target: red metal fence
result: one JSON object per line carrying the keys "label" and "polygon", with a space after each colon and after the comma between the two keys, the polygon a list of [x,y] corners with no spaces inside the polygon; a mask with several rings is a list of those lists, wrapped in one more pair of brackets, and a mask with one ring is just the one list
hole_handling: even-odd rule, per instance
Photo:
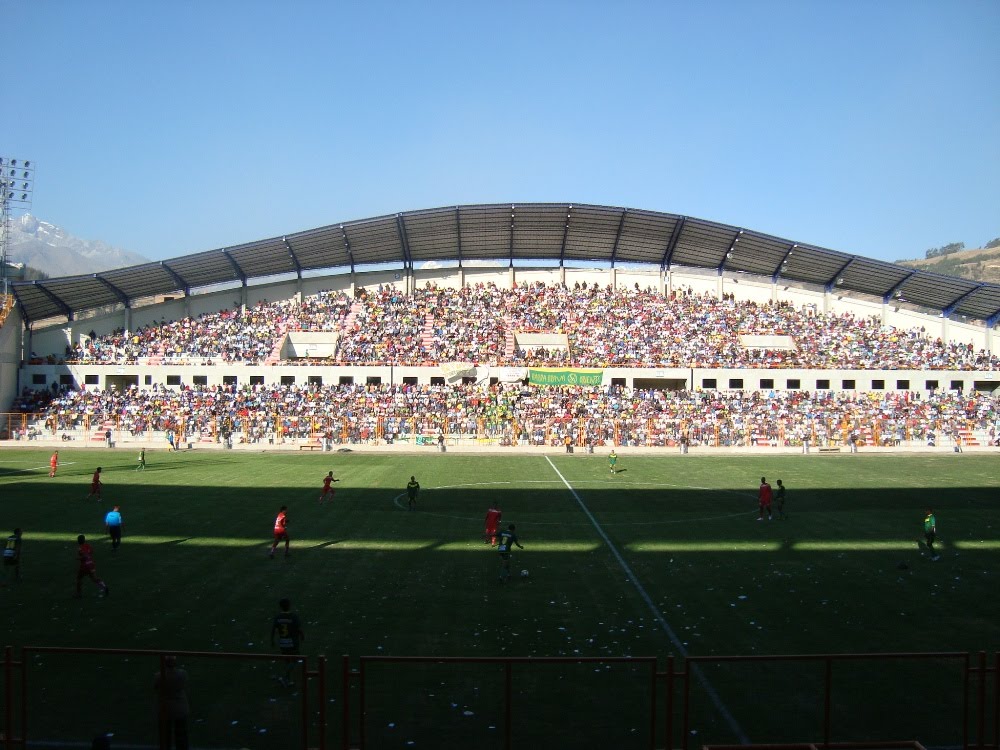
{"label": "red metal fence", "polygon": [[[339,690],[327,690],[328,668],[325,658],[254,653],[170,652],[148,650],[23,647],[18,654],[9,646],[4,651],[2,748],[23,750],[56,739],[38,693],[66,681],[94,691],[115,689],[95,681],[94,664],[133,659],[163,670],[168,653],[191,664],[201,660],[202,674],[212,662],[238,673],[236,666],[274,662],[294,668],[302,689],[294,693],[298,715],[288,718],[288,742],[273,736],[253,747],[365,749],[387,745],[385,716],[396,710],[424,737],[457,738],[464,720],[460,711],[441,720],[425,711],[420,699],[448,683],[459,684],[478,699],[479,721],[492,722],[489,733],[476,735],[474,747],[507,749],[573,742],[572,746],[688,749],[691,745],[727,750],[739,747],[840,750],[918,748],[917,728],[940,722],[945,740],[932,743],[971,750],[997,750],[1000,739],[1000,652],[849,654],[748,656],[695,656],[684,659],[645,657],[399,657],[385,656],[341,657]],[[878,695],[873,713],[899,712],[900,723],[886,722],[882,726],[909,727],[914,734],[892,737],[880,736],[855,712],[858,702]],[[796,731],[797,744],[775,744],[776,735],[755,719],[759,711],[776,712],[785,732]],[[128,694],[116,696],[122,711],[134,711],[145,699]],[[626,742],[605,738],[600,732],[630,727]],[[796,700],[815,710],[789,724]],[[916,697],[921,679],[931,679],[934,689],[923,695],[927,710]],[[706,727],[708,715],[718,725],[696,736],[692,726]],[[232,688],[237,696],[253,691],[249,682]],[[586,729],[589,743],[580,744],[572,734]],[[327,704],[340,701],[340,711],[327,714]],[[565,708],[572,714],[568,722],[557,715]],[[201,706],[206,716],[217,706]],[[556,706],[553,716],[538,716]],[[753,731],[742,737],[740,725]],[[89,664],[90,672],[73,671]]]}

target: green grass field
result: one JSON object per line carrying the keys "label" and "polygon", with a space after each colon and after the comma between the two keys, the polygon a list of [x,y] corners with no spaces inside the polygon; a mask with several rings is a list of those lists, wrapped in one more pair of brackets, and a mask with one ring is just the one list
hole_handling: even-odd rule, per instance
{"label": "green grass field", "polygon": [[[147,453],[147,471],[136,473],[134,450],[60,450],[63,463],[55,480],[47,477],[48,450],[6,450],[0,453],[0,529],[24,528],[23,581],[2,588],[4,645],[269,653],[270,624],[279,597],[289,596],[306,624],[305,655],[329,657],[329,747],[337,747],[341,733],[340,655],[361,655],[639,657],[683,656],[1000,650],[998,461],[995,455],[633,456],[622,450],[614,476],[604,455],[290,454],[223,452]],[[503,668],[495,665],[374,665],[366,671],[369,747],[502,747]],[[645,747],[650,740],[647,667],[611,663],[514,667],[515,747]],[[155,745],[154,657],[39,654],[28,659],[30,738],[73,743],[110,728],[122,744]],[[961,742],[961,670],[948,660],[837,664],[834,740],[919,739],[934,746]],[[822,665],[770,664],[704,665],[693,684],[692,743],[818,741]],[[275,663],[186,658],[195,748],[293,748],[300,725],[297,690],[280,687]],[[505,523],[515,522],[525,550],[514,554],[515,579],[501,586],[496,552],[482,542],[482,521],[490,502],[499,503]],[[86,580],[83,599],[74,599],[76,543],[79,532],[95,543],[98,570],[113,592],[106,599]],[[757,522],[756,490],[761,474],[788,485],[787,520]],[[293,557],[267,559],[272,521],[280,504],[289,506]],[[936,511],[942,558],[935,563],[919,548],[924,510]],[[114,556],[103,533],[103,514],[120,503],[125,521],[124,544]],[[322,477],[331,468],[340,479],[333,505],[317,505]],[[104,502],[85,502],[91,472],[104,466]],[[403,487],[413,473],[423,486],[416,512],[407,512]]]}

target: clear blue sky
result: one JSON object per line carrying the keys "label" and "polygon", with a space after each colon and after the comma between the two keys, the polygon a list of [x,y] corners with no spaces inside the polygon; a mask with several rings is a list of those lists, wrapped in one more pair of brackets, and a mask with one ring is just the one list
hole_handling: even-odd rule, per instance
{"label": "clear blue sky", "polygon": [[972,248],[1000,235],[1000,3],[995,0],[628,2],[463,2],[363,3],[190,0],[153,1],[0,0],[5,66],[0,129],[0,155],[34,159],[38,166],[33,214],[85,239],[100,239],[156,260],[385,213],[466,203],[551,201],[616,205],[695,216],[886,261],[921,256],[927,248],[960,240]]}

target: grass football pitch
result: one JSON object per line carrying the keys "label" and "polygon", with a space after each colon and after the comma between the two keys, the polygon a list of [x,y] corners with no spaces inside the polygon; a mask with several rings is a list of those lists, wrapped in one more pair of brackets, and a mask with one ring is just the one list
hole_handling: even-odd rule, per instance
{"label": "grass football pitch", "polygon": [[[147,452],[147,470],[135,471],[135,450],[68,450],[56,478],[48,478],[48,450],[6,450],[0,453],[0,530],[24,529],[22,581],[1,587],[3,646],[87,647],[269,654],[270,625],[279,598],[288,596],[305,623],[304,655],[328,657],[328,747],[338,747],[342,732],[340,655],[360,656],[599,657],[609,661],[513,666],[511,734],[515,747],[644,747],[664,744],[661,683],[655,725],[650,718],[648,664],[610,661],[619,657],[679,657],[880,652],[1000,651],[998,459],[990,454],[789,456],[632,456],[624,449],[612,474],[605,454],[284,454],[231,451]],[[369,747],[504,747],[505,672],[502,664],[377,663],[366,665],[365,737]],[[155,746],[154,656],[38,653],[29,655],[27,695],[30,738],[66,748],[108,730],[122,746]],[[832,673],[834,741],[920,740],[929,745],[957,745],[963,736],[961,663],[945,659],[837,662]],[[689,744],[821,741],[823,666],[821,662],[701,663],[693,676]],[[190,683],[192,743],[195,748],[294,748],[301,732],[300,680],[286,688],[276,662],[185,658]],[[514,552],[512,581],[500,584],[498,554],[483,540],[483,518],[495,502],[526,548]],[[106,599],[86,580],[82,599],[75,599],[76,537],[83,532],[94,544],[99,573],[112,589]],[[756,488],[762,475],[787,485],[786,519],[757,522]],[[280,505],[288,505],[293,555],[268,559],[272,522]],[[120,504],[125,523],[124,545],[113,555],[102,521],[112,504]],[[941,558],[936,562],[918,545],[928,507],[937,515]],[[318,505],[322,477],[331,469],[339,479],[333,504]],[[104,500],[86,502],[92,471],[103,466]],[[415,512],[406,510],[405,484],[414,474],[422,487]]]}

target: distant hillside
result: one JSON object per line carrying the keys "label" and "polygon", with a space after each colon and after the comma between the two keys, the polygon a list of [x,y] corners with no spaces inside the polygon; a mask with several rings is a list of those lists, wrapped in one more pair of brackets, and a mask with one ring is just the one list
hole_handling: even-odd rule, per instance
{"label": "distant hillside", "polygon": [[59,227],[29,215],[24,215],[12,220],[8,252],[10,261],[24,264],[54,277],[87,274],[145,263],[148,259],[136,253],[117,248],[100,241],[83,240],[72,235]]}
{"label": "distant hillside", "polygon": [[925,259],[896,261],[898,264],[916,269],[960,277],[972,280],[1000,284],[1000,246],[991,248],[964,250],[942,256]]}

